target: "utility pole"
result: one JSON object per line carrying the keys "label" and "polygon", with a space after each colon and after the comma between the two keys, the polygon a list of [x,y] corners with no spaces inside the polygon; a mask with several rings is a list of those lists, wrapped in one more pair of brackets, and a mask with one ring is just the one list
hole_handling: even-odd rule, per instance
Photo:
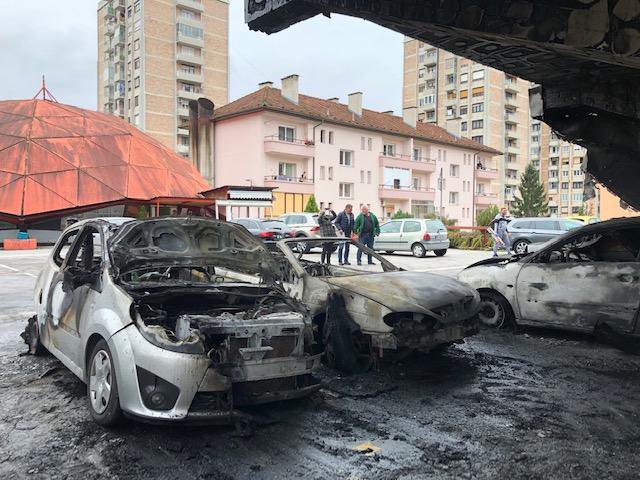
{"label": "utility pole", "polygon": [[443,203],[443,196],[444,184],[443,173],[443,169],[441,166],[438,179],[438,188],[440,193],[439,196],[439,214],[441,220],[444,220],[443,210],[444,212]]}

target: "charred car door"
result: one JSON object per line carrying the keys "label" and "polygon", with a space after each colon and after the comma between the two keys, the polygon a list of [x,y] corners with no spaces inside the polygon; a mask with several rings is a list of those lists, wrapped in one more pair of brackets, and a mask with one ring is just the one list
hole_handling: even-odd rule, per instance
{"label": "charred car door", "polygon": [[637,260],[640,249],[640,228],[629,228],[624,230],[602,231],[588,234],[576,235],[548,247],[523,266],[518,276],[516,286],[518,306],[521,316],[525,323],[539,323],[545,325],[590,332],[600,323],[606,323],[620,331],[628,332],[633,330],[640,297],[640,265]]}
{"label": "charred car door", "polygon": [[50,284],[46,306],[47,325],[54,348],[76,366],[81,369],[83,347],[80,334],[80,322],[85,318],[91,318],[84,313],[87,305],[92,305],[91,297],[101,290],[101,275],[103,264],[103,240],[101,227],[93,224],[87,224],[77,235],[66,256],[59,271],[54,274]]}

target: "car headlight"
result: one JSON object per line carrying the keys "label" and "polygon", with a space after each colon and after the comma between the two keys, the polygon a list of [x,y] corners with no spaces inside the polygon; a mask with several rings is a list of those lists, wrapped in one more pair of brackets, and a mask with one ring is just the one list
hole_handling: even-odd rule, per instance
{"label": "car headlight", "polygon": [[205,347],[199,335],[191,329],[187,332],[181,332],[181,337],[178,339],[174,333],[159,325],[146,325],[140,316],[136,311],[133,303],[130,312],[135,324],[143,337],[152,344],[156,346],[173,352],[193,354],[205,354]]}

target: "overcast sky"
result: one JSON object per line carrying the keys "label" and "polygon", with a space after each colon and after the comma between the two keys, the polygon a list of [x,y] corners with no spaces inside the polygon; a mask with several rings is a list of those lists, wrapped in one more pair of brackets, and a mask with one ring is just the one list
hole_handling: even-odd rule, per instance
{"label": "overcast sky", "polygon": [[[230,51],[231,63],[230,99],[235,99],[256,89],[259,82],[271,80],[278,86],[281,78],[293,73],[300,74],[300,88],[302,93],[325,98],[338,97],[344,102],[348,93],[359,91],[364,92],[364,106],[376,110],[394,110],[399,114],[401,106],[402,58],[402,36],[359,19],[337,16],[330,19],[320,16],[270,36],[250,31],[244,23],[243,0],[231,0]],[[15,99],[30,98],[37,92],[42,74],[46,75],[48,87],[60,102],[96,109],[96,18],[97,0],[0,0],[3,24],[0,30],[0,99]]]}

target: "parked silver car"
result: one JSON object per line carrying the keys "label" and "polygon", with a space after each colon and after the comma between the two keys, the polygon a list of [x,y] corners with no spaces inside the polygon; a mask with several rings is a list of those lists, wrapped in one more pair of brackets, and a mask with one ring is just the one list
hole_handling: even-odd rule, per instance
{"label": "parked silver car", "polygon": [[498,327],[508,324],[543,326],[590,333],[602,326],[627,335],[640,335],[640,325],[638,321],[640,289],[640,218],[612,220],[585,226],[578,230],[573,230],[535,253],[487,259],[470,266],[459,274],[458,279],[477,289],[481,297],[480,320],[486,324]]}
{"label": "parked silver car", "polygon": [[380,227],[380,235],[375,238],[374,249],[388,253],[392,253],[396,251],[405,251],[410,252],[416,257],[424,257],[428,251],[433,251],[437,256],[441,256],[445,255],[450,244],[446,227],[440,220],[434,219],[412,219],[403,219],[391,220],[387,222]]}
{"label": "parked silver car", "polygon": [[506,228],[511,242],[512,250],[517,254],[527,253],[531,244],[543,243],[556,238],[573,229],[581,227],[585,224],[581,222],[563,218],[541,217],[525,217],[512,219]]}
{"label": "parked silver car", "polygon": [[78,222],[64,231],[37,279],[35,291],[36,316],[31,319],[23,336],[33,354],[44,347],[87,384],[88,405],[92,417],[99,424],[110,425],[118,421],[122,413],[152,421],[180,421],[229,422],[241,414],[234,407],[303,396],[319,388],[310,373],[319,366],[320,356],[311,354],[312,325],[306,309],[287,295],[282,286],[279,265],[263,245],[239,225],[210,219],[173,217],[146,220],[102,219]]}
{"label": "parked silver car", "polygon": [[329,364],[347,372],[365,371],[385,350],[400,352],[416,350],[427,351],[442,345],[458,342],[477,331],[476,313],[479,305],[479,296],[474,290],[454,279],[429,273],[405,271],[395,266],[380,255],[361,244],[348,239],[317,238],[300,240],[306,242],[350,243],[352,250],[360,248],[374,257],[376,264],[359,267],[353,267],[323,264],[294,251],[296,240],[282,240],[278,244],[281,254],[274,254],[281,262],[286,288],[292,297],[302,302],[311,310],[316,336],[316,343],[325,351]]}
{"label": "parked silver car", "polygon": [[[285,223],[294,233],[296,238],[312,238],[317,236],[320,230],[318,222],[318,213],[297,212],[299,213],[289,213],[279,216],[278,220]],[[303,242],[297,245],[298,249],[306,248],[305,254],[315,245]]]}

